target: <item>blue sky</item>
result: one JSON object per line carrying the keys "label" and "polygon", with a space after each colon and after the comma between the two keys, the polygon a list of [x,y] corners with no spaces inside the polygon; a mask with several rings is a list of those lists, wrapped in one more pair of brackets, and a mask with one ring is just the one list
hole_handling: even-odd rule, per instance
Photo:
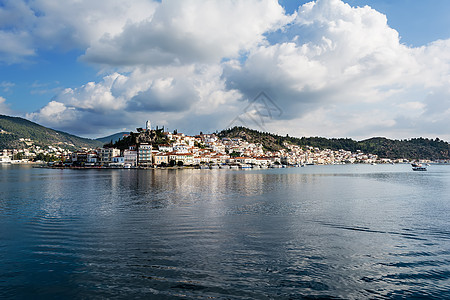
{"label": "blue sky", "polygon": [[[362,139],[374,136],[385,136],[391,138],[408,138],[420,136],[450,140],[450,89],[450,17],[450,1],[440,0],[421,1],[405,0],[388,1],[338,0],[292,1],[253,0],[244,2],[214,1],[153,2],[148,0],[72,1],[57,4],[49,0],[24,1],[20,0],[0,0],[0,99],[0,113],[24,117],[49,127],[88,137],[97,137],[124,130],[133,130],[151,118],[152,123],[180,129],[190,134],[219,130],[232,125],[242,125],[294,136],[348,137]],[[260,91],[266,92],[283,112],[278,116],[265,117],[263,129],[255,120],[245,109]],[[229,124],[237,118],[246,124]]]}

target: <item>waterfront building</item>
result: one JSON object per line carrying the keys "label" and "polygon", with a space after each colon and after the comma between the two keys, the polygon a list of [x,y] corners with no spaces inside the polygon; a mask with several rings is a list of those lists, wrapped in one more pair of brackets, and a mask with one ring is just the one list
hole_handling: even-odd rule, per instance
{"label": "waterfront building", "polygon": [[79,166],[83,166],[85,165],[87,161],[88,153],[87,153],[83,151],[76,151],[71,154],[71,161],[73,165]]}
{"label": "waterfront building", "polygon": [[250,164],[255,163],[255,159],[250,157],[235,157],[234,161],[238,163],[245,164]]}
{"label": "waterfront building", "polygon": [[199,156],[200,163],[209,163],[211,160],[211,158],[209,154],[204,154]]}
{"label": "waterfront building", "polygon": [[7,163],[11,162],[11,157],[13,156],[8,154],[8,150],[4,149],[1,154],[3,154],[0,157],[0,163],[2,162]]}
{"label": "waterfront building", "polygon": [[270,158],[264,157],[257,157],[255,160],[255,164],[262,166],[267,166],[269,165],[271,161]]}
{"label": "waterfront building", "polygon": [[169,154],[169,164],[171,160],[178,164],[180,162],[182,162],[184,166],[185,165],[192,165],[193,163],[193,154],[191,153],[186,153],[172,152],[167,154]]}
{"label": "waterfront building", "polygon": [[138,150],[137,154],[138,154],[137,160],[139,166],[147,167],[151,165],[152,163],[152,145],[150,144],[140,144]]}
{"label": "waterfront building", "polygon": [[124,163],[125,165],[129,165],[131,167],[136,167],[137,165],[137,152],[135,146],[130,146],[129,149],[124,150],[123,157],[124,155]]}
{"label": "waterfront building", "polygon": [[124,157],[120,156],[116,156],[112,158],[112,163],[111,161],[110,166],[119,167],[123,167],[125,163],[125,161]]}
{"label": "waterfront building", "polygon": [[154,155],[154,164],[159,166],[160,165],[168,165],[169,163],[169,154],[160,152]]}
{"label": "waterfront building", "polygon": [[112,162],[112,158],[120,155],[120,150],[116,148],[101,148],[100,151],[100,163],[103,165],[108,165]]}
{"label": "waterfront building", "polygon": [[93,166],[97,164],[99,159],[97,152],[91,151],[89,152],[88,152],[86,157],[86,161],[85,165],[89,166]]}

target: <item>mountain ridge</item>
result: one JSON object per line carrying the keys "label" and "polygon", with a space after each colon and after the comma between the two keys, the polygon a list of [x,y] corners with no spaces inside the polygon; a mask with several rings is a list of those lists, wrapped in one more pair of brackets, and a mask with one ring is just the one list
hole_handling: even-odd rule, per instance
{"label": "mountain ridge", "polygon": [[340,150],[341,149],[355,152],[359,150],[363,152],[378,155],[379,158],[419,160],[417,159],[442,160],[446,160],[450,159],[450,144],[437,138],[435,140],[424,138],[412,138],[408,140],[393,140],[383,137],[374,137],[359,141],[347,138],[304,137],[300,138],[287,136],[282,136],[266,132],[261,132],[257,130],[237,126],[232,128],[223,130],[217,134],[220,138],[229,137],[229,138],[238,137],[250,142],[261,143],[266,150],[277,150],[284,149],[284,143],[289,143],[295,145],[316,147],[322,149]]}
{"label": "mountain ridge", "polygon": [[113,134],[103,137],[96,138],[95,140],[99,141],[105,144],[108,143],[114,143],[118,141],[120,139],[124,138],[124,135],[127,135],[131,133],[129,132],[120,132]]}
{"label": "mountain ridge", "polygon": [[29,139],[37,145],[43,146],[54,145],[58,145],[64,148],[75,149],[86,147],[87,148],[92,148],[101,147],[103,143],[99,141],[81,137],[61,131],[52,129],[20,117],[15,117],[3,115],[0,115],[0,148],[7,149],[21,148],[26,144],[24,141],[20,141],[20,139]]}

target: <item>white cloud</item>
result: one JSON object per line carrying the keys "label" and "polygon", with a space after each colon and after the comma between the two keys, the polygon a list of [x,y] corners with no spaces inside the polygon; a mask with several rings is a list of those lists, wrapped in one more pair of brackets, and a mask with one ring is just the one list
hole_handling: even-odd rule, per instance
{"label": "white cloud", "polygon": [[76,89],[67,88],[56,96],[55,99],[73,107],[77,107],[78,109],[100,113],[109,112],[107,111],[123,109],[125,100],[122,94],[128,79],[127,77],[116,73],[104,77],[102,81],[99,83],[90,82]]}
{"label": "white cloud", "polygon": [[3,91],[3,92],[7,93],[5,92],[10,92],[11,90],[15,85],[15,83],[7,81],[4,81],[0,82],[0,87]]}
{"label": "white cloud", "polygon": [[154,124],[170,126],[192,130],[196,132],[206,128],[210,129],[224,127],[237,112],[236,108],[240,94],[235,91],[226,90],[224,81],[221,77],[222,69],[216,65],[190,65],[166,68],[153,68],[137,69],[127,75],[116,73],[106,76],[98,83],[91,82],[74,89],[66,89],[55,96],[51,102],[40,110],[27,115],[27,118],[45,125],[81,134],[95,135],[100,134],[107,129],[128,127],[131,131],[144,123],[146,119],[151,119]]}
{"label": "white cloud", "polygon": [[[368,7],[352,7],[339,0],[318,0],[300,6],[296,14],[288,17],[277,2],[268,0],[236,1],[191,1],[135,2],[113,1],[92,3],[75,1],[62,4],[37,0],[23,9],[30,7],[45,14],[36,13],[32,22],[32,40],[25,35],[20,39],[19,32],[26,32],[27,24],[20,26],[14,36],[20,45],[32,55],[39,36],[44,41],[59,40],[53,47],[79,47],[86,50],[82,60],[101,65],[106,70],[113,70],[98,82],[90,82],[80,87],[67,89],[57,94],[50,103],[39,111],[28,115],[33,119],[78,133],[100,133],[106,129],[141,126],[146,119],[151,119],[153,123],[195,131],[225,128],[260,91],[267,91],[282,111],[281,117],[268,120],[267,127],[276,132],[301,135],[344,136],[359,138],[382,135],[394,138],[427,135],[437,132],[450,136],[441,129],[450,126],[449,98],[450,68],[450,40],[437,41],[418,48],[412,48],[400,43],[398,32],[388,26],[386,16]],[[55,26],[58,22],[64,25],[61,30]],[[64,9],[67,5],[73,12]]]}
{"label": "white cloud", "polygon": [[5,98],[0,96],[0,114],[2,114],[7,115],[11,113],[11,111],[8,104],[7,105],[6,100]]}
{"label": "white cloud", "polygon": [[50,0],[37,0],[33,1],[15,0],[6,0],[4,6],[0,8],[0,38],[2,42],[0,46],[1,61],[8,63],[14,63],[21,62],[35,55],[37,49],[48,49],[59,48],[64,50],[79,49],[84,49],[104,36],[115,35],[121,32],[126,24],[130,22],[139,22],[151,16],[156,6],[155,2],[143,0],[99,0],[95,1],[83,0],[54,1]]}
{"label": "white cloud", "polygon": [[343,102],[380,101],[385,97],[384,91],[389,90],[400,84],[404,87],[410,84],[405,79],[418,72],[418,65],[414,58],[410,49],[400,44],[397,32],[388,27],[386,17],[368,7],[354,9],[338,0],[322,0],[308,3],[300,7],[296,20],[290,26],[286,34],[292,37],[291,41],[270,45],[263,45],[250,52],[248,59],[240,65],[226,68],[226,73],[229,86],[241,90],[249,99],[260,90],[267,89],[279,99],[281,105],[291,113],[284,117],[295,117],[327,103]]}
{"label": "white cloud", "polygon": [[[419,48],[410,48],[400,43],[398,33],[387,25],[387,20],[385,16],[369,7],[355,8],[338,0],[320,0],[303,5],[299,8],[296,20],[285,29],[283,41],[269,45],[261,45],[251,51],[245,61],[228,63],[225,67],[225,75],[228,87],[241,91],[247,99],[251,99],[261,90],[269,91],[283,111],[282,122],[273,121],[280,129],[287,120],[294,120],[289,124],[299,124],[285,127],[291,135],[295,135],[295,131],[308,135],[345,136],[362,137],[372,134],[395,137],[406,132],[398,130],[402,125],[401,119],[410,119],[409,112],[397,108],[410,103],[425,103],[423,96],[428,89],[448,85],[450,79],[449,54],[450,41],[438,41]],[[427,127],[423,124],[410,129],[410,134],[428,133],[420,129]],[[414,117],[420,117],[422,110],[415,110]]]}
{"label": "white cloud", "polygon": [[50,101],[45,107],[41,108],[38,112],[27,114],[26,118],[33,120],[39,123],[43,123],[51,127],[64,127],[65,124],[73,124],[77,117],[77,113],[72,107],[68,107],[64,104],[60,102],[54,101]]}
{"label": "white cloud", "polygon": [[287,22],[289,18],[284,14],[284,10],[275,0],[267,0],[233,1],[229,0],[219,1],[197,1],[193,0],[177,1],[168,0],[161,3],[157,8],[153,17],[140,22],[129,23],[120,34],[102,38],[90,46],[83,58],[86,61],[111,65],[135,65],[146,64],[150,65],[185,64],[200,62],[220,62],[221,58],[236,57],[243,51],[247,51],[264,40],[263,34],[276,28]]}

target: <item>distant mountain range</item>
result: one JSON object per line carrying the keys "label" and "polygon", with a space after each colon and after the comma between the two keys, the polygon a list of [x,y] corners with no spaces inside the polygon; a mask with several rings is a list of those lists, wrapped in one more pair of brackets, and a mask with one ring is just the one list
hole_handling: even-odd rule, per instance
{"label": "distant mountain range", "polygon": [[338,138],[308,137],[296,138],[298,137],[283,136],[255,130],[243,127],[236,127],[224,130],[218,133],[218,137],[230,137],[228,138],[238,137],[250,142],[257,143],[261,143],[266,150],[279,150],[284,148],[284,143],[289,143],[295,145],[316,147],[322,149],[340,150],[341,149],[355,152],[359,150],[363,152],[377,155],[381,158],[399,159],[403,158],[410,159],[424,159],[437,160],[441,159],[446,160],[450,159],[450,144],[439,139],[415,138],[408,140],[393,140],[381,137],[376,137],[361,141],[357,141],[347,138]]}
{"label": "distant mountain range", "polygon": [[48,145],[57,145],[69,149],[78,149],[83,147],[92,148],[101,147],[104,143],[102,141],[84,138],[79,137],[68,133],[51,129],[25,119],[19,117],[15,117],[0,115],[0,149],[17,149],[25,147],[25,142],[19,139],[30,139],[37,145],[43,146]]}
{"label": "distant mountain range", "polygon": [[123,139],[124,135],[129,135],[130,132],[119,132],[105,137],[97,138],[96,140],[101,142],[104,144],[108,143],[112,143],[112,144],[116,142],[120,139]]}

